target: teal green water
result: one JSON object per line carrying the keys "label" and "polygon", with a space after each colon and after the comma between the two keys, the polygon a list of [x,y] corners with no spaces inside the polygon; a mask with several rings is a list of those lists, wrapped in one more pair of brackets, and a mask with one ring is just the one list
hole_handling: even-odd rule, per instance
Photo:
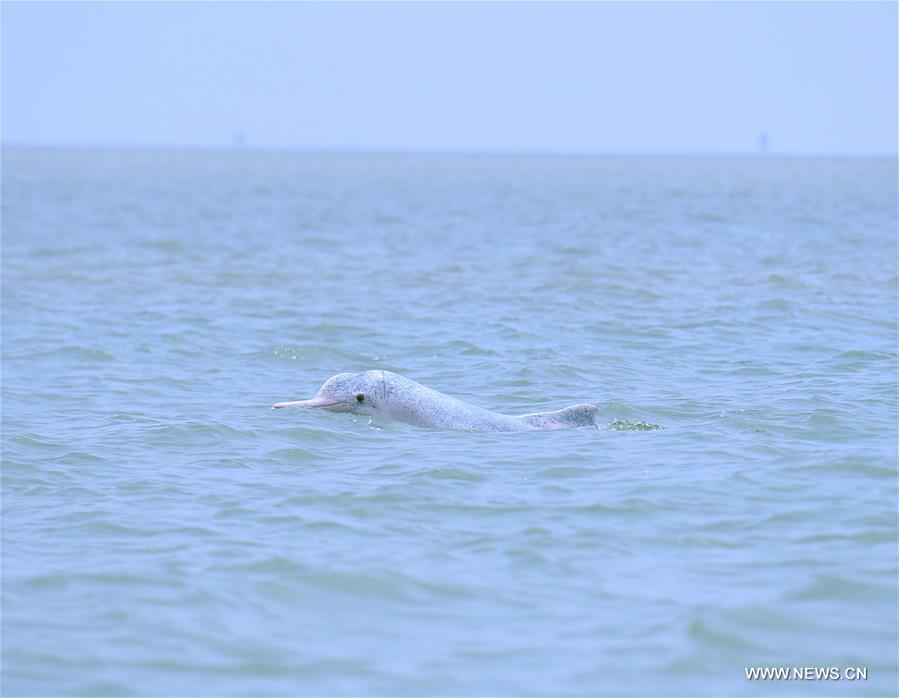
{"label": "teal green water", "polygon": [[[82,150],[4,150],[2,166],[2,695],[890,695],[897,682],[897,170],[892,160],[456,156]],[[608,430],[491,434],[440,432],[335,414],[270,410],[272,402],[310,397],[332,373],[387,368],[480,406],[513,414],[594,401]],[[750,666],[868,667],[866,682],[746,681]]]}

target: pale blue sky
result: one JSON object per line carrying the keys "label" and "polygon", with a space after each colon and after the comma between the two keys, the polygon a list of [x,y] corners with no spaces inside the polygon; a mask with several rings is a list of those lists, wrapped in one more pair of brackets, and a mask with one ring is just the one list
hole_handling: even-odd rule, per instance
{"label": "pale blue sky", "polygon": [[241,133],[249,146],[267,147],[462,150],[731,153],[756,152],[761,132],[768,134],[772,154],[892,154],[897,146],[897,5],[893,3],[291,3],[2,3],[2,138],[6,144],[79,144],[173,146],[229,146]]}

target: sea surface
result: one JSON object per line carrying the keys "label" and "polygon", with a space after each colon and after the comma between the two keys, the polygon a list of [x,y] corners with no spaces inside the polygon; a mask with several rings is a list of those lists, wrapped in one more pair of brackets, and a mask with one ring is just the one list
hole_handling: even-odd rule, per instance
{"label": "sea surface", "polygon": [[[2,159],[2,689],[3,696],[281,696],[896,695],[897,687],[897,170],[894,159],[736,158],[460,155],[5,148]],[[329,375],[386,368],[483,407],[513,414],[594,402],[604,429],[503,434],[438,431],[332,413],[271,410],[272,402],[310,398]],[[750,667],[864,667],[867,680],[746,680]]]}

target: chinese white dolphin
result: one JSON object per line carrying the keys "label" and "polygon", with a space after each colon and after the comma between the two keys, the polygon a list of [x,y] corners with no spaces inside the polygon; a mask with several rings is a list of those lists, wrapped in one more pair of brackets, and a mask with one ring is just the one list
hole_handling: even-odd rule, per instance
{"label": "chinese white dolphin", "polygon": [[591,404],[578,404],[555,411],[509,416],[480,408],[444,394],[390,371],[372,370],[356,374],[342,373],[328,378],[313,399],[273,404],[273,409],[290,408],[316,408],[386,418],[426,428],[454,430],[504,432],[588,428],[599,428],[596,422],[598,408]]}

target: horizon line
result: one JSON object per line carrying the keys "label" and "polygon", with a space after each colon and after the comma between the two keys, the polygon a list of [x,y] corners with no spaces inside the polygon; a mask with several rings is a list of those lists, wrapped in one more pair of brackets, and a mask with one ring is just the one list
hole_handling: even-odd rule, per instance
{"label": "horizon line", "polygon": [[521,148],[449,148],[412,146],[390,147],[283,145],[231,144],[161,144],[117,143],[87,143],[4,141],[0,140],[0,150],[96,150],[177,151],[206,151],[236,153],[274,153],[362,155],[477,156],[641,157],[731,157],[769,159],[785,158],[890,159],[899,159],[899,152],[837,152],[790,150],[779,151],[770,149],[714,150],[680,150],[676,149],[644,150]]}

